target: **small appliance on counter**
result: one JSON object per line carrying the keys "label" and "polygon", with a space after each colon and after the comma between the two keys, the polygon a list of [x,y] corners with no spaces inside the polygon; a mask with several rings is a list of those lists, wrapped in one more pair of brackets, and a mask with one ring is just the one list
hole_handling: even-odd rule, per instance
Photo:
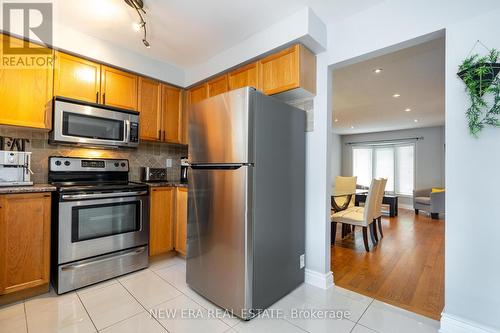
{"label": "small appliance on counter", "polygon": [[145,167],[141,167],[140,170],[140,180],[143,182],[167,182],[167,169],[165,168],[157,168]]}
{"label": "small appliance on counter", "polygon": [[31,178],[32,171],[31,170],[31,152],[11,151],[0,151],[0,186],[28,186],[33,185]]}
{"label": "small appliance on counter", "polygon": [[51,156],[49,160],[49,170],[48,179],[57,189],[52,198],[52,280],[57,294],[64,293],[102,281],[148,267],[149,217],[149,200],[148,185],[129,182],[129,162],[124,159],[99,159]]}
{"label": "small appliance on counter", "polygon": [[188,158],[186,157],[181,157],[181,174],[180,179],[181,183],[188,183],[188,166],[189,168]]}

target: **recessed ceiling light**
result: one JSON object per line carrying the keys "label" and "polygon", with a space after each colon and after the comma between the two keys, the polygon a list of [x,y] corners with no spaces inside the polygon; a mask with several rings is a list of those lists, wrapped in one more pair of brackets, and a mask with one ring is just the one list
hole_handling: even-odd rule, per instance
{"label": "recessed ceiling light", "polygon": [[372,71],[376,74],[382,73],[381,72],[384,70],[382,68],[377,68]]}
{"label": "recessed ceiling light", "polygon": [[407,108],[403,111],[408,112],[412,111],[411,110],[410,108]]}
{"label": "recessed ceiling light", "polygon": [[354,129],[354,126],[350,125],[352,126],[349,128]]}
{"label": "recessed ceiling light", "polygon": [[338,122],[339,121],[336,117],[334,120],[334,122]]}
{"label": "recessed ceiling light", "polygon": [[418,123],[419,120],[418,119],[414,119],[414,122],[417,123]]}
{"label": "recessed ceiling light", "polygon": [[396,93],[392,95],[394,98],[399,98],[401,95],[397,93]]}

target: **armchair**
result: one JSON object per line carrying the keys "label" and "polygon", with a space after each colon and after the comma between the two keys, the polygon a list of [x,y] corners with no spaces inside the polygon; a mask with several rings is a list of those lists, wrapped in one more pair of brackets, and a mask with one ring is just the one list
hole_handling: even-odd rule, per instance
{"label": "armchair", "polygon": [[431,188],[426,189],[415,190],[413,194],[413,203],[416,215],[418,215],[420,209],[430,213],[432,219],[439,219],[439,214],[445,212],[445,191],[437,192],[432,192]]}

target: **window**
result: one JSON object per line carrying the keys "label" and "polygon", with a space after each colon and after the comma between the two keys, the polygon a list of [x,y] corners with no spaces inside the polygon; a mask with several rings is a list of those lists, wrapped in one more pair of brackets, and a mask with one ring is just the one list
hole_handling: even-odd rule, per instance
{"label": "window", "polygon": [[358,177],[357,184],[365,186],[370,186],[372,178],[387,178],[386,191],[392,193],[403,195],[412,195],[414,186],[414,144],[403,144],[391,145],[379,145],[352,147],[352,154],[353,158],[352,169],[353,175]]}

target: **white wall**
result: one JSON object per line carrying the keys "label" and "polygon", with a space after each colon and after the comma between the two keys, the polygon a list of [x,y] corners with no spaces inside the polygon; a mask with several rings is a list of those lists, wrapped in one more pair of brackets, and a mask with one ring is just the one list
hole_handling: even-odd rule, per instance
{"label": "white wall", "polygon": [[300,42],[307,46],[315,53],[324,52],[327,41],[326,27],[322,21],[312,12],[310,8],[306,7],[305,8],[264,30],[250,37],[238,44],[199,65],[187,70],[186,77],[186,87],[235,66],[248,61],[256,57],[269,52],[276,48],[296,42]]}
{"label": "white wall", "polygon": [[477,39],[490,47],[500,49],[500,4],[496,1],[484,15],[472,17],[447,27],[446,68],[446,122],[447,126],[446,135],[447,148],[446,153],[447,164],[446,168],[447,206],[445,257],[446,304],[444,313],[467,319],[500,330],[500,265],[498,254],[498,235],[500,235],[500,198],[498,191],[500,184],[500,129],[489,128],[484,130],[478,139],[472,138],[468,133],[467,124],[464,113],[469,104],[462,81],[456,77],[457,67],[466,56]]}
{"label": "white wall", "polygon": [[[352,146],[345,143],[354,142],[379,141],[420,137],[425,139],[415,142],[415,189],[434,187],[442,187],[445,183],[444,173],[445,165],[445,158],[444,139],[445,127],[436,127],[420,128],[404,130],[348,135],[341,136],[342,140],[342,176],[352,176]],[[408,205],[412,204],[412,199],[406,200],[402,197],[400,203]]]}
{"label": "white wall", "polygon": [[446,166],[447,210],[445,244],[446,251],[445,282],[445,315],[442,321],[442,332],[500,332],[500,285],[497,280],[500,273],[497,256],[497,236],[500,232],[500,212],[496,208],[500,202],[497,188],[500,183],[499,164],[500,129],[486,129],[480,139],[473,139],[468,135],[464,113],[468,105],[463,85],[456,75],[458,65],[466,56],[477,39],[493,47],[500,48],[500,32],[498,25],[500,18],[500,2],[495,0],[459,1],[446,0],[442,1],[421,0],[417,2],[408,0],[389,0],[340,22],[332,22],[328,27],[329,46],[329,64],[335,64],[430,33],[445,28],[446,33]]}
{"label": "white wall", "polygon": [[335,177],[342,175],[343,155],[342,146],[342,138],[339,134],[331,133],[332,138],[331,141],[332,142],[330,155],[331,159],[331,170],[332,186],[334,183]]}

